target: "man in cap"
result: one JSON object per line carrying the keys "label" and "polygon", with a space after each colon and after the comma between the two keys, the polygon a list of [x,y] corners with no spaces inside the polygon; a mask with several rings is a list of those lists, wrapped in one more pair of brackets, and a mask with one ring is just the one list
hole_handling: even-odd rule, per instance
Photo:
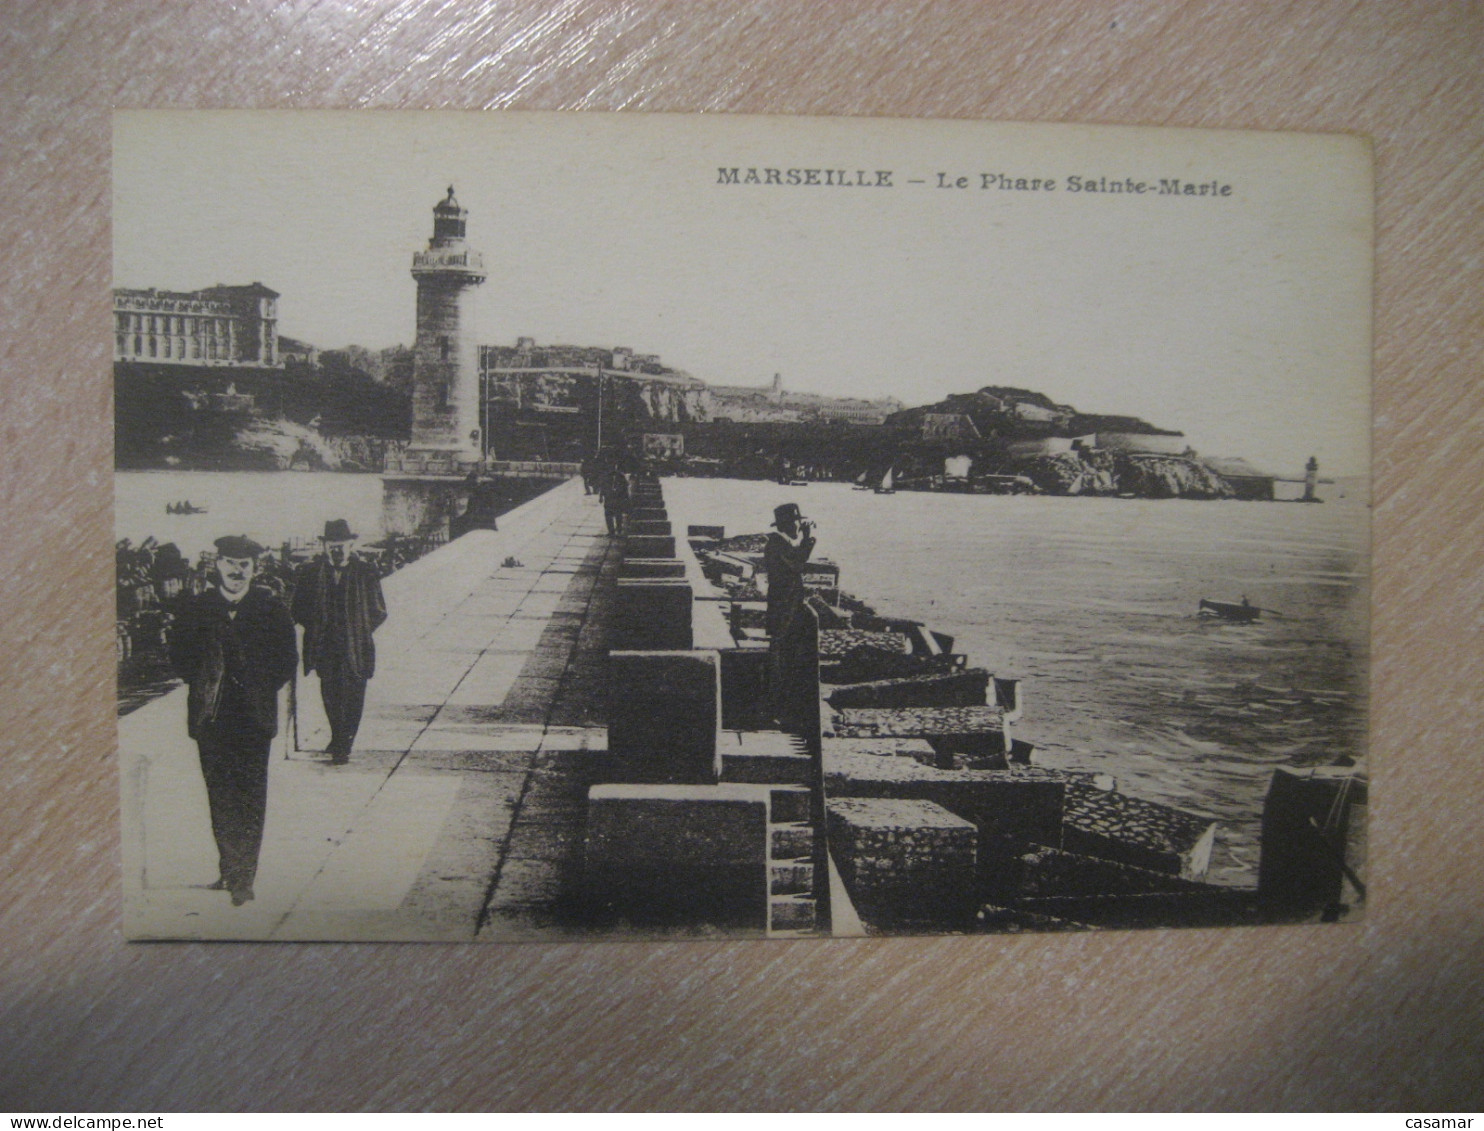
{"label": "man in cap", "polygon": [[370,564],[354,556],[352,549],[357,536],[344,518],[327,521],[322,538],[323,553],[298,571],[293,602],[293,619],[305,628],[303,659],[305,673],[319,672],[323,703],[332,733],[327,751],[333,765],[347,764],[362,716],[367,684],[375,670],[374,631],[386,620],[387,612],[378,574]]}
{"label": "man in cap", "polygon": [[815,544],[812,522],[804,517],[797,503],[786,503],[775,508],[774,530],[769,534],[764,550],[764,567],[767,579],[766,626],[770,641],[771,696],[779,722],[788,723],[790,691],[798,676],[794,665],[796,635],[801,625],[806,594],[803,575]]}
{"label": "man in cap", "polygon": [[293,622],[287,609],[269,590],[252,584],[262,547],[244,535],[217,538],[210,588],[185,600],[170,639],[170,658],[175,671],[188,685],[188,734],[196,739],[220,861],[220,877],[211,887],[229,890],[234,907],[252,899],[265,816],[270,741],[277,731],[279,689],[291,678],[297,658]]}

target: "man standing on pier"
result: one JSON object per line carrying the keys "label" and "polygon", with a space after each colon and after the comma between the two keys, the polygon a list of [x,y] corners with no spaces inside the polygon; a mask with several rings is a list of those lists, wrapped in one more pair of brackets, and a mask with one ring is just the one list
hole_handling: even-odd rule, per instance
{"label": "man standing on pier", "polygon": [[374,631],[386,620],[387,612],[378,574],[370,564],[354,556],[351,549],[357,536],[344,518],[327,521],[322,539],[323,553],[299,571],[295,583],[292,618],[305,628],[303,659],[305,673],[318,670],[324,707],[332,731],[328,751],[332,765],[346,765],[362,717],[367,683],[375,671]]}
{"label": "man standing on pier", "polygon": [[621,535],[630,505],[630,487],[628,478],[620,464],[616,460],[603,474],[601,493],[604,508],[606,525],[610,536]]}
{"label": "man standing on pier", "polygon": [[797,683],[798,634],[802,626],[806,593],[803,577],[805,568],[815,545],[812,522],[802,516],[798,503],[787,503],[775,508],[774,531],[769,534],[764,550],[764,564],[767,580],[766,628],[769,636],[771,696],[775,715],[786,726],[793,715],[790,691]]}
{"label": "man standing on pier", "polygon": [[211,887],[230,891],[234,907],[255,898],[253,890],[265,818],[270,740],[277,732],[278,692],[292,676],[297,658],[293,622],[283,603],[266,588],[252,584],[262,547],[245,536],[217,538],[212,587],[184,601],[170,640],[171,665],[188,686],[188,732],[197,743],[220,862],[220,877]]}

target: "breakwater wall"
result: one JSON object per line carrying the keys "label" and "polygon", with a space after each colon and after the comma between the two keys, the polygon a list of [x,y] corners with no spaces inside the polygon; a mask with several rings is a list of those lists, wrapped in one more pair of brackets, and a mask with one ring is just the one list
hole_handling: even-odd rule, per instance
{"label": "breakwater wall", "polygon": [[[745,922],[758,932],[847,933],[846,923],[870,933],[1011,931],[1257,923],[1340,916],[1364,891],[1335,854],[1364,798],[1363,783],[1340,796],[1313,771],[1278,770],[1268,809],[1262,882],[1237,890],[1204,882],[1218,828],[1206,817],[1125,794],[1108,774],[1067,772],[1038,765],[1034,748],[1013,733],[1021,712],[1021,682],[976,666],[950,636],[923,623],[885,616],[843,589],[836,564],[818,561],[806,578],[808,633],[781,659],[765,631],[765,534],[730,535],[712,516],[688,515],[682,533],[655,481],[638,487],[614,608],[609,757],[625,780],[594,784],[589,813],[613,829],[612,806],[634,805],[633,827],[645,813],[644,864],[637,872],[617,859],[619,837],[589,828],[587,874],[591,899],[615,915],[644,918],[664,906],[671,922],[706,920],[701,892],[738,889],[740,875],[753,876],[751,903],[738,895],[725,925]],[[795,827],[784,837],[770,831],[766,804],[754,814],[749,835],[708,805],[743,805],[737,787],[795,790]],[[714,811],[721,830],[708,881],[696,823]],[[793,882],[790,913],[772,913],[758,895],[765,875],[769,884]],[[664,804],[675,816],[669,844],[654,844],[654,806]],[[1310,835],[1315,790],[1329,798],[1320,834]],[[652,864],[665,857],[686,861],[686,875]]]}

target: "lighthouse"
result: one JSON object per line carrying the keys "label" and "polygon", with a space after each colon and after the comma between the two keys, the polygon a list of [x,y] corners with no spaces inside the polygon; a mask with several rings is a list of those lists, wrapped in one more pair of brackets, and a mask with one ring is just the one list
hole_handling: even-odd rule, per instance
{"label": "lighthouse", "polygon": [[452,186],[433,209],[433,232],[425,250],[414,251],[411,272],[417,287],[413,370],[411,442],[405,452],[388,455],[383,476],[383,530],[390,535],[441,532],[446,535],[487,522],[492,525],[494,516],[475,505],[485,446],[481,423],[478,331],[474,320],[473,296],[486,277],[482,257],[466,243],[467,211],[459,205]]}
{"label": "lighthouse", "polygon": [[414,253],[411,273],[417,285],[413,386],[413,424],[409,455],[464,464],[480,460],[483,451],[478,363],[478,337],[473,308],[474,293],[486,277],[481,255],[466,243],[467,210],[460,206],[450,185],[446,196],[433,207],[433,232],[426,249]]}

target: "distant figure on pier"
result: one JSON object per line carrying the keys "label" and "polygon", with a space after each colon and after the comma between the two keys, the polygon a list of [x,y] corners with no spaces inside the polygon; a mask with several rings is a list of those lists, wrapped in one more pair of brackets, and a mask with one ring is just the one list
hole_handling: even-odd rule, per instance
{"label": "distant figure on pier", "polygon": [[277,693],[292,676],[297,657],[293,623],[288,609],[268,590],[252,584],[262,547],[245,536],[217,538],[213,586],[185,601],[170,640],[170,658],[175,671],[188,685],[188,734],[196,740],[209,803],[210,818],[219,853],[220,877],[210,887],[229,891],[234,907],[252,900],[265,817],[270,740],[277,732]]}
{"label": "distant figure on pier", "polygon": [[583,484],[585,495],[590,495],[594,493],[598,486],[594,483],[595,475],[594,460],[590,457],[584,457],[580,464],[580,474]]}
{"label": "distant figure on pier", "polygon": [[781,723],[788,724],[788,690],[796,681],[794,658],[797,653],[797,634],[801,626],[806,593],[803,576],[816,542],[813,535],[814,523],[802,515],[798,503],[786,503],[775,508],[774,531],[769,534],[764,550],[764,564],[767,580],[766,627],[770,642],[770,692],[775,715]]}
{"label": "distant figure on pier", "polygon": [[1311,454],[1305,466],[1305,478],[1304,493],[1301,501],[1308,502],[1319,502],[1316,491],[1318,467],[1317,458]]}
{"label": "distant figure on pier", "polygon": [[322,554],[301,568],[295,580],[293,619],[305,628],[303,664],[305,673],[318,670],[323,703],[332,733],[327,750],[332,765],[347,764],[362,716],[367,684],[375,670],[374,631],[386,620],[387,611],[377,570],[351,553],[356,536],[345,519],[327,521],[321,540]]}
{"label": "distant figure on pier", "polygon": [[622,533],[626,516],[630,506],[630,487],[628,478],[624,471],[616,463],[605,471],[601,487],[601,493],[609,536],[617,536]]}

